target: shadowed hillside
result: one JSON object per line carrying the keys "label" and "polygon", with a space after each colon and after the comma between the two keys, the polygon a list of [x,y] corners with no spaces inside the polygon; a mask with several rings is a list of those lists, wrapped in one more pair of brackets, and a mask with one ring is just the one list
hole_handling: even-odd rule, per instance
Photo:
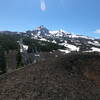
{"label": "shadowed hillside", "polygon": [[11,73],[3,74],[5,75],[0,76],[0,100],[99,100],[100,98],[100,77],[99,79],[100,73],[100,57],[98,53],[94,54],[93,53],[75,54],[70,54],[64,55],[59,52],[52,52],[48,53],[44,53],[40,55],[43,55],[43,60],[42,60],[36,64],[26,66],[25,68],[19,69]]}

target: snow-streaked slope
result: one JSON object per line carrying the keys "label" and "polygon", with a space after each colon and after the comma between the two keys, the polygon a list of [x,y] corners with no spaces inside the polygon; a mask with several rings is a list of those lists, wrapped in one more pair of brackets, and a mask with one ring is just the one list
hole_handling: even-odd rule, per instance
{"label": "snow-streaked slope", "polygon": [[37,40],[45,41],[49,41],[48,40],[44,38],[41,38]]}
{"label": "snow-streaked slope", "polygon": [[100,52],[100,48],[92,47],[92,49],[91,47],[92,51]]}
{"label": "snow-streaked slope", "polygon": [[79,51],[79,47],[76,46],[71,44],[68,44],[66,40],[65,43],[61,43],[58,45],[62,45],[69,49],[69,51]]}
{"label": "snow-streaked slope", "polygon": [[20,51],[21,53],[27,51],[28,50],[28,46],[27,45],[23,45],[23,43],[21,48],[20,46]]}
{"label": "snow-streaked slope", "polygon": [[52,35],[54,35],[60,31],[50,31],[48,32]]}
{"label": "snow-streaked slope", "polygon": [[77,35],[73,34],[72,36],[71,34],[72,38],[81,38],[94,40],[94,38],[89,38],[91,37],[81,35]]}
{"label": "snow-streaked slope", "polygon": [[30,32],[31,34],[31,38],[34,39],[44,41],[55,43],[56,43],[58,44],[66,47],[66,50],[61,50],[59,51],[64,51],[68,53],[68,52],[75,51],[79,51],[81,50],[83,52],[88,51],[92,51],[92,52],[96,51],[100,52],[99,50],[100,48],[100,41],[96,39],[86,36],[80,35],[75,35],[74,33],[68,32],[65,31],[61,29],[62,30],[51,31],[46,28],[47,27],[41,26]]}
{"label": "snow-streaked slope", "polygon": [[97,41],[93,41],[95,42],[88,41],[89,44],[96,46],[100,46],[100,43]]}
{"label": "snow-streaked slope", "polygon": [[91,50],[83,51],[84,52],[100,52],[100,48],[92,47]]}
{"label": "snow-streaked slope", "polygon": [[49,32],[52,36],[59,37],[65,37],[66,36],[67,37],[70,33],[69,32],[65,32],[65,31],[61,29],[62,30],[56,31],[49,31]]}
{"label": "snow-streaked slope", "polygon": [[16,42],[19,43],[20,47],[20,51],[21,53],[26,52],[27,52],[27,51],[29,47],[28,45],[24,45],[21,40]]}
{"label": "snow-streaked slope", "polygon": [[69,50],[65,50],[59,49],[60,52],[66,53],[70,53],[70,51]]}

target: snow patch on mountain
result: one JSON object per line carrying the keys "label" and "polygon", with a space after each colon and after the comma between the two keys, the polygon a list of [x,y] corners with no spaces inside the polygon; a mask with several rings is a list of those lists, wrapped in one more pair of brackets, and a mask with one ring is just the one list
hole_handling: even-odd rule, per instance
{"label": "snow patch on mountain", "polygon": [[48,32],[52,35],[55,35],[58,31],[50,31]]}
{"label": "snow patch on mountain", "polygon": [[66,53],[70,53],[72,51],[66,50],[59,49],[60,52]]}
{"label": "snow patch on mountain", "polygon": [[47,39],[43,38],[37,40],[45,41],[49,41]]}
{"label": "snow patch on mountain", "polygon": [[92,49],[91,47],[92,51],[100,52],[100,48],[92,47]]}
{"label": "snow patch on mountain", "polygon": [[57,43],[54,39],[52,42],[53,43]]}
{"label": "snow patch on mountain", "polygon": [[79,35],[72,34],[71,37],[74,38],[81,38],[94,40],[94,38],[91,38],[87,36]]}
{"label": "snow patch on mountain", "polygon": [[27,45],[23,45],[23,43],[20,48],[20,51],[21,53],[24,52],[28,50],[28,46]]}
{"label": "snow patch on mountain", "polygon": [[58,45],[62,45],[69,49],[71,51],[79,51],[79,47],[75,46],[76,45],[69,44],[65,42],[66,43],[61,43]]}
{"label": "snow patch on mountain", "polygon": [[88,41],[89,44],[96,46],[100,46],[100,43],[97,41],[93,41],[95,42]]}

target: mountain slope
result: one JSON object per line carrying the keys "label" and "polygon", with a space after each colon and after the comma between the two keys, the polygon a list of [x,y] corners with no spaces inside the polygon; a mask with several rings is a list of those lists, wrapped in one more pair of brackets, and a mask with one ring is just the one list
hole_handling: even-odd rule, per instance
{"label": "mountain slope", "polygon": [[[25,32],[15,32],[5,31],[1,31],[0,34],[8,34],[6,35],[10,34],[12,35],[16,34],[21,37],[23,38],[24,37],[29,37],[29,38],[42,41],[54,43],[60,45],[62,45],[66,47],[65,52],[69,52],[68,53],[72,51],[76,51],[89,52],[100,52],[100,39],[97,39],[86,36],[78,35],[73,34],[69,32],[67,32],[61,29],[62,30],[52,31],[48,29],[42,25],[43,26],[40,26],[33,30],[29,30]],[[62,51],[61,49],[60,51]],[[64,49],[63,50],[64,52]]]}
{"label": "mountain slope", "polygon": [[[84,60],[80,61],[80,56],[75,56],[65,55],[65,56],[58,52],[53,52],[55,53],[45,53],[43,54],[46,59],[43,61],[37,64],[30,65],[22,69],[20,69],[11,73],[9,73],[5,74],[0,77],[0,100],[99,100],[100,98],[99,86],[100,84],[97,85],[93,79],[89,78],[85,75],[84,74],[83,75],[84,71],[82,67],[84,66],[86,67],[87,65],[89,69],[90,68],[92,67],[89,65],[93,65],[92,68],[93,68],[96,66],[100,65],[100,56],[96,55],[91,55],[90,58],[86,58],[88,57],[86,56],[81,56],[88,59],[86,59],[89,62],[84,61]],[[78,74],[76,69],[69,69],[69,65],[74,66],[72,67],[78,68],[79,66],[81,67],[80,74],[79,72]],[[95,63],[90,61],[93,60],[97,62]],[[72,61],[71,58],[69,61],[69,57],[72,57]],[[76,57],[78,60],[75,61]],[[82,72],[83,70],[83,73],[81,73]],[[47,57],[48,55],[48,59]]]}
{"label": "mountain slope", "polygon": [[55,43],[57,43],[57,44],[65,46],[67,51],[71,52],[72,51],[82,51],[93,52],[95,51],[100,52],[100,43],[99,39],[92,38],[87,36],[77,35],[71,34],[70,32],[66,32],[62,30],[55,31],[51,31],[46,28],[47,27],[41,26],[32,31],[25,31],[27,32],[22,35],[25,36],[29,37],[33,39],[44,41]]}

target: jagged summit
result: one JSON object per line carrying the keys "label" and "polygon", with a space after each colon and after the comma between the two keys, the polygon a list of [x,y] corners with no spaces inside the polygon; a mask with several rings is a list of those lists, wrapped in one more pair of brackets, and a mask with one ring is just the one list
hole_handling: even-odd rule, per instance
{"label": "jagged summit", "polygon": [[[31,38],[40,40],[54,43],[58,43],[57,44],[65,46],[67,49],[67,51],[68,53],[72,51],[83,51],[87,52],[98,51],[100,52],[100,43],[99,39],[92,38],[87,36],[79,35],[72,34],[71,32],[67,32],[61,29],[60,30],[52,31],[48,29],[42,25],[42,26],[37,27],[37,28],[30,32],[30,36]],[[27,32],[26,33],[28,36]]]}
{"label": "jagged summit", "polygon": [[47,29],[48,30],[44,25],[40,25],[42,26],[36,27],[36,30]]}

